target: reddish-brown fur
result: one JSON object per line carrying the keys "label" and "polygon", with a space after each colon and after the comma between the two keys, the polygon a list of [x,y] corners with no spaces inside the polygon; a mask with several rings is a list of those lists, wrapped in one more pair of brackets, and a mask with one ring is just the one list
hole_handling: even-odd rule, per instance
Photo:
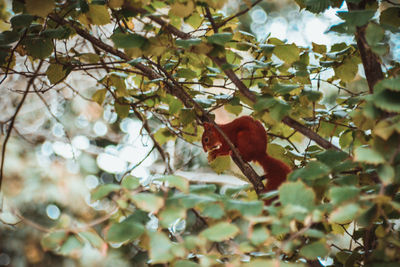
{"label": "reddish-brown fur", "polygon": [[[267,142],[267,137],[265,129],[260,122],[249,116],[242,116],[229,123],[218,125],[239,151],[244,161],[248,162],[253,161],[258,162],[263,168],[266,174],[267,184],[265,192],[276,190],[286,179],[287,175],[291,172],[291,168],[283,162],[266,154]],[[221,135],[211,123],[204,123],[204,132],[202,138],[202,144],[205,152],[210,151],[209,156],[211,160],[215,159],[217,156],[230,155],[231,151],[230,147]],[[221,146],[217,149],[212,149],[218,146]]]}

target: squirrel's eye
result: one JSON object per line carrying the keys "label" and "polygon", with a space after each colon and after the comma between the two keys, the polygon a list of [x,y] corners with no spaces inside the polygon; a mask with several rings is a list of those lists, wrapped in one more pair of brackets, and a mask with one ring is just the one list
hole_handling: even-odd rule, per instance
{"label": "squirrel's eye", "polygon": [[209,142],[209,138],[207,137],[205,137],[204,140],[205,143],[208,143]]}

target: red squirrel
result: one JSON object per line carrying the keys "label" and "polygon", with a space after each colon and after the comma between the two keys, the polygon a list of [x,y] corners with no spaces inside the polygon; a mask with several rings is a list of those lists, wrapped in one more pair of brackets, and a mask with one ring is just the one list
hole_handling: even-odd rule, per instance
{"label": "red squirrel", "polygon": [[[259,163],[263,168],[266,174],[267,184],[265,192],[276,190],[286,179],[287,175],[291,172],[291,168],[283,162],[266,154],[267,142],[267,135],[265,130],[261,123],[249,116],[242,116],[226,124],[217,124],[238,150],[243,160],[246,162],[254,161]],[[204,128],[204,132],[202,136],[202,145],[205,152],[209,152],[209,159],[213,160],[218,156],[227,155],[231,155],[231,150],[228,144],[217,130],[212,124],[206,122],[203,124]]]}

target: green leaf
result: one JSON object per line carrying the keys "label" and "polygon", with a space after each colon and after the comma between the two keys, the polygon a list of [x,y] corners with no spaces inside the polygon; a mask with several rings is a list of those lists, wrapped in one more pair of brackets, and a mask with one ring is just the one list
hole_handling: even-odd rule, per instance
{"label": "green leaf", "polygon": [[10,20],[11,24],[14,29],[18,29],[20,28],[27,27],[31,24],[35,17],[33,15],[27,14],[19,14],[15,16],[13,16]]}
{"label": "green leaf", "polygon": [[225,205],[225,206],[228,211],[232,210],[236,210],[240,212],[243,216],[255,216],[260,215],[263,209],[264,203],[261,201],[253,201],[247,202],[239,200],[228,200]]}
{"label": "green leaf", "polygon": [[313,190],[305,185],[302,181],[298,181],[294,183],[285,183],[280,186],[279,191],[279,197],[280,201],[284,206],[288,205],[299,206],[306,208],[307,210],[311,210],[315,204],[315,194]]}
{"label": "green leaf", "polygon": [[289,114],[289,112],[291,109],[290,105],[283,101],[284,100],[279,100],[274,106],[270,108],[270,117],[276,121],[281,121],[285,116]]}
{"label": "green leaf", "polygon": [[220,156],[214,159],[210,164],[211,168],[218,174],[220,174],[224,172],[225,171],[230,169],[231,159],[230,161],[230,156]]}
{"label": "green leaf", "polygon": [[208,42],[214,44],[215,44],[223,46],[233,38],[233,35],[234,34],[225,32],[226,33],[217,33],[211,36],[207,37],[206,37]]}
{"label": "green leaf", "polygon": [[181,202],[185,208],[191,208],[197,206],[195,205],[204,204],[214,202],[217,200],[213,197],[212,197],[204,195],[189,194],[187,195],[183,195],[179,196],[179,198],[181,201]]}
{"label": "green leaf", "polygon": [[121,186],[124,188],[131,190],[133,190],[139,187],[140,185],[140,179],[136,177],[130,175],[126,175],[121,182]]}
{"label": "green leaf", "polygon": [[390,7],[386,9],[380,14],[380,23],[383,24],[389,25],[393,27],[397,30],[396,28],[400,27],[400,7]]}
{"label": "green leaf", "polygon": [[211,204],[206,204],[206,206],[202,212],[202,214],[203,216],[215,219],[219,219],[223,216],[225,215],[224,209],[222,208],[220,204],[214,203],[209,203]]}
{"label": "green leaf", "polygon": [[280,59],[282,60],[289,65],[300,59],[300,49],[294,44],[287,44],[283,45],[279,45],[275,46],[273,53]]}
{"label": "green leaf", "polygon": [[148,212],[157,213],[159,209],[163,207],[164,205],[164,199],[151,193],[138,193],[131,197],[132,200],[137,207],[143,210]]}
{"label": "green leaf", "polygon": [[383,163],[385,163],[385,158],[378,152],[377,151],[370,148],[363,147],[359,147],[354,150],[354,160],[356,161],[363,162],[376,165]]}
{"label": "green leaf", "polygon": [[171,253],[172,245],[171,241],[168,238],[164,233],[156,232],[149,232],[150,240],[150,247],[149,245],[150,251],[150,259],[152,263],[152,264],[161,263],[166,263],[174,259],[174,255]]}
{"label": "green leaf", "polygon": [[277,83],[273,85],[272,89],[275,93],[283,95],[289,93],[295,89],[300,87],[300,85],[294,84],[287,84]]}
{"label": "green leaf", "polygon": [[365,32],[365,38],[367,42],[370,46],[374,46],[376,45],[383,40],[385,34],[385,30],[382,27],[375,23],[372,22],[368,24],[368,25]]}
{"label": "green leaf", "polygon": [[330,215],[330,219],[329,219],[331,223],[344,224],[350,223],[353,219],[354,220],[358,213],[361,211],[359,205],[354,203],[351,203],[344,206],[341,206],[335,209]]}
{"label": "green leaf", "polygon": [[316,158],[323,163],[332,168],[336,166],[349,157],[350,156],[346,153],[342,151],[338,151],[331,149],[330,149],[316,155]]}
{"label": "green leaf", "polygon": [[300,255],[304,256],[305,258],[313,260],[313,259],[317,259],[318,257],[322,257],[322,258],[328,255],[329,251],[328,246],[324,243],[320,241],[316,241],[318,242],[314,242],[305,246],[300,249]]}
{"label": "green leaf", "polygon": [[270,96],[261,96],[263,97],[258,97],[254,106],[255,111],[262,111],[266,109],[268,109],[275,105],[278,101],[274,98]]}
{"label": "green leaf", "polygon": [[269,235],[265,227],[261,226],[255,226],[250,237],[250,241],[255,245],[257,246],[260,245],[265,242]]}
{"label": "green leaf", "polygon": [[320,13],[324,11],[330,7],[331,3],[331,1],[329,0],[304,0],[306,7],[307,10],[314,13]]}
{"label": "green leaf", "polygon": [[144,43],[146,42],[146,38],[140,35],[136,34],[115,33],[111,36],[111,39],[117,48],[141,48]]}
{"label": "green leaf", "polygon": [[44,18],[45,17],[51,12],[52,12],[55,7],[55,3],[54,0],[25,0],[25,3],[26,9],[30,14],[39,16]]}
{"label": "green leaf", "polygon": [[303,89],[301,95],[305,95],[308,99],[309,101],[316,102],[320,100],[322,98],[323,94],[319,91],[307,89]]}
{"label": "green leaf", "polygon": [[60,249],[59,253],[62,255],[71,256],[75,255],[79,255],[80,252],[84,245],[78,238],[72,235],[70,235],[66,241],[63,244]]}
{"label": "green leaf", "polygon": [[111,23],[111,20],[110,15],[106,6],[102,5],[93,4],[89,4],[89,10],[86,14],[88,19],[92,24],[97,25],[105,25]]}
{"label": "green leaf", "polygon": [[59,64],[50,64],[46,72],[46,74],[51,84],[55,84],[61,81],[66,77],[66,73],[67,73],[63,66]]}
{"label": "green leaf", "polygon": [[380,90],[387,89],[393,91],[400,92],[400,77],[395,77],[397,78],[388,78],[380,81],[374,86],[374,90]]}
{"label": "green leaf", "polygon": [[0,46],[4,46],[2,47],[4,48],[8,47],[5,45],[11,44],[16,41],[20,38],[20,34],[16,33],[18,32],[10,31],[5,31],[1,33],[0,34]]}
{"label": "green leaf", "polygon": [[340,65],[334,68],[335,74],[338,78],[339,78],[344,82],[349,82],[353,80],[358,71],[358,59],[355,57],[346,57]]}
{"label": "green leaf", "polygon": [[219,223],[214,225],[201,232],[201,235],[211,241],[221,242],[222,241],[226,240],[235,236],[239,233],[239,229],[236,225],[229,223],[225,222],[221,222]]}
{"label": "green leaf", "polygon": [[387,90],[383,90],[373,94],[372,101],[374,105],[383,110],[390,112],[395,112],[400,113],[400,92],[396,91]]}
{"label": "green leaf", "polygon": [[376,54],[379,56],[383,56],[389,53],[390,49],[389,45],[382,43],[378,43],[380,44],[377,44],[373,46],[371,46],[371,50]]}
{"label": "green leaf", "polygon": [[68,236],[68,233],[65,231],[54,231],[56,232],[52,232],[45,234],[41,240],[41,244],[44,250],[55,250],[61,246],[64,242]]}
{"label": "green leaf", "polygon": [[103,247],[107,245],[106,244],[102,238],[93,230],[89,230],[87,231],[79,232],[79,236],[83,237],[87,240],[88,240],[91,245],[95,248],[99,249],[105,248]]}
{"label": "green leaf", "polygon": [[282,267],[305,267],[305,265],[301,263],[290,263],[277,260],[272,260],[254,259],[256,260],[251,260],[250,262],[239,265],[242,267],[273,267],[277,266]]}
{"label": "green leaf", "polygon": [[189,191],[189,181],[185,178],[180,176],[174,175],[169,175],[159,178],[158,179],[165,182],[168,182],[170,188],[171,187],[175,187],[179,189],[181,191],[185,193],[188,193]]}
{"label": "green leaf", "polygon": [[192,261],[186,260],[180,260],[176,261],[173,265],[173,267],[200,267],[200,265]]}
{"label": "green leaf", "polygon": [[70,28],[66,27],[58,27],[55,29],[47,29],[42,32],[41,33],[40,35],[46,38],[57,39],[66,39],[72,34],[72,30]]}
{"label": "green leaf", "polygon": [[298,169],[292,172],[289,177],[289,180],[294,181],[300,178],[306,181],[312,181],[325,176],[329,174],[330,173],[330,169],[328,166],[321,162],[317,161],[311,161],[313,162],[309,162],[307,166],[300,169]]}
{"label": "green leaf", "polygon": [[161,225],[166,228],[171,227],[177,220],[186,218],[186,209],[180,206],[175,206],[169,205],[163,210],[159,213],[159,217]]}
{"label": "green leaf", "polygon": [[215,192],[217,188],[215,184],[192,184],[194,185],[190,185],[190,193],[203,194],[211,194]]}
{"label": "green leaf", "polygon": [[187,48],[191,47],[189,46],[194,46],[199,44],[203,41],[202,40],[198,38],[193,38],[195,39],[179,39],[175,41],[176,45],[180,47]]}
{"label": "green leaf", "polygon": [[111,224],[110,228],[106,231],[105,238],[108,242],[123,243],[123,242],[132,241],[140,237],[144,232],[145,228],[143,224],[137,219],[137,215],[132,215],[127,218],[121,222]]}
{"label": "green leaf", "polygon": [[314,229],[309,229],[304,232],[304,236],[316,238],[323,238],[325,237],[325,233],[321,231]]}
{"label": "green leaf", "polygon": [[354,186],[343,186],[339,187],[332,187],[329,192],[330,199],[332,200],[332,204],[336,206],[341,204],[342,203],[347,201],[356,199],[360,193],[360,189]]}
{"label": "green leaf", "polygon": [[387,185],[393,183],[395,178],[395,171],[393,167],[391,165],[387,164],[384,164],[379,166],[377,171],[380,179],[382,181],[383,185]]}
{"label": "green leaf", "polygon": [[98,186],[96,189],[94,189],[91,195],[91,199],[94,201],[99,200],[106,197],[112,192],[120,190],[120,185],[116,184],[106,184]]}
{"label": "green leaf", "polygon": [[28,54],[35,58],[42,59],[43,59],[49,56],[52,52],[54,47],[52,42],[51,39],[43,38],[31,38],[33,39],[29,39],[26,43],[26,47]]}
{"label": "green leaf", "polygon": [[347,25],[354,31],[356,27],[360,27],[366,24],[371,20],[375,13],[375,10],[355,10],[353,11],[338,11],[337,14],[341,19],[345,20]]}
{"label": "green leaf", "polygon": [[177,77],[189,79],[192,79],[197,78],[197,73],[195,71],[188,69],[179,69],[177,72]]}

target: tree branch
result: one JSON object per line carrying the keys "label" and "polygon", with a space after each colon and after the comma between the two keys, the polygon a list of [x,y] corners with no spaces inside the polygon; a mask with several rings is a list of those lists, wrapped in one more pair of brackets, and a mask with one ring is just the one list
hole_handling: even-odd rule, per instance
{"label": "tree branch", "polygon": [[241,11],[240,11],[233,15],[229,17],[223,21],[218,24],[217,23],[217,28],[219,28],[223,26],[230,21],[242,15],[243,15],[249,11],[255,6],[261,2],[263,0],[257,0],[249,7]]}
{"label": "tree branch", "polygon": [[[369,93],[372,94],[376,83],[384,78],[384,75],[382,71],[379,57],[372,51],[367,42],[365,36],[365,32],[367,25],[361,27],[357,27],[355,35],[356,40],[358,49],[360,53],[363,66],[364,66],[365,74],[368,84],[369,89]],[[349,11],[357,10],[361,10],[365,9],[366,0],[364,0],[357,4],[346,1]]]}
{"label": "tree branch", "polygon": [[23,105],[25,101],[31,86],[32,86],[35,79],[36,79],[36,75],[39,71],[44,61],[42,60],[41,59],[38,66],[33,75],[29,80],[26,87],[25,92],[22,97],[22,98],[17,107],[15,111],[13,116],[11,117],[10,122],[6,136],[3,143],[1,155],[0,178],[0,192],[1,190],[2,183],[4,172],[4,168],[5,158],[6,148],[7,144],[12,132],[16,118]]}

